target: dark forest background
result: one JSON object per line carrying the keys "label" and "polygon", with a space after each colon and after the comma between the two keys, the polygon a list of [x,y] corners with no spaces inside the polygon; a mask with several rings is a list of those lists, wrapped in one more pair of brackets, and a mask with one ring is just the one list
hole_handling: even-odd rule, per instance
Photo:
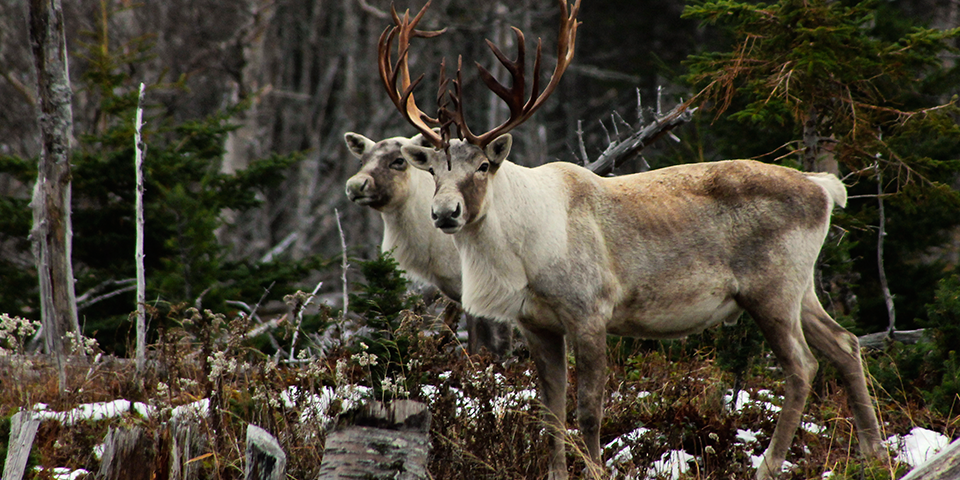
{"label": "dark forest background", "polygon": [[[156,311],[152,326],[163,324],[163,312],[187,303],[226,311],[235,300],[253,304],[269,288],[263,308],[282,308],[282,296],[324,282],[321,292],[335,306],[342,290],[337,212],[351,259],[375,258],[382,233],[378,213],[349,203],[342,186],[359,167],[342,142],[344,132],[355,131],[372,138],[412,134],[383,92],[376,70],[376,38],[390,22],[388,1],[270,0],[84,0],[64,3],[73,95],[74,137],[73,161],[74,260],[81,325],[109,351],[124,353],[130,343],[134,264],[132,117],[139,83],[146,83],[147,247],[148,301]],[[930,326],[935,293],[954,272],[960,253],[960,202],[957,195],[960,145],[953,99],[958,90],[955,43],[958,3],[952,0],[776,3],[588,0],[583,6],[575,59],[553,97],[530,121],[516,130],[511,160],[525,165],[577,160],[581,137],[591,157],[607,146],[616,114],[633,124],[653,117],[638,115],[638,96],[644,109],[668,108],[694,97],[695,119],[642,153],[652,168],[679,163],[749,157],[804,168],[804,122],[815,109],[820,157],[814,167],[836,171],[850,186],[850,206],[837,214],[817,282],[829,310],[857,334],[883,331],[890,325],[878,264],[879,199],[885,200],[884,267],[900,330]],[[27,236],[31,225],[29,202],[39,149],[35,78],[26,24],[26,1],[0,2],[0,312],[39,318],[35,270]],[[416,41],[410,58],[413,71],[426,74],[419,100],[428,112],[441,57],[495,65],[482,39],[489,38],[513,53],[511,25],[521,28],[531,40],[542,36],[547,66],[551,68],[558,9],[552,1],[477,2],[436,0],[421,23],[423,29],[448,29],[437,39]],[[470,124],[491,125],[505,117],[504,106],[479,83],[471,68],[465,72]],[[774,72],[736,70],[736,52]],[[797,68],[779,91],[774,66]],[[871,106],[853,120],[843,116],[848,104]],[[396,8],[418,10],[423,2],[401,3]],[[644,162],[636,161],[618,174],[636,170]]]}

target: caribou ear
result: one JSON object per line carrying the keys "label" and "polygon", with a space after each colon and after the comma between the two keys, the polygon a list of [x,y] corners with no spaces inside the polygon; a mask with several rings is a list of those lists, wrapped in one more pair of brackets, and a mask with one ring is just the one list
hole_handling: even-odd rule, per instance
{"label": "caribou ear", "polygon": [[[421,146],[426,147],[433,147],[433,145],[428,138],[424,138],[423,134],[418,134],[410,139],[412,144]],[[439,136],[440,134],[440,128],[433,128],[432,130]]]}
{"label": "caribou ear", "polygon": [[351,132],[347,132],[344,136],[345,143],[353,155],[358,158],[362,158],[363,154],[373,149],[375,142],[359,134]]}
{"label": "caribou ear", "polygon": [[484,152],[488,159],[493,165],[498,166],[505,160],[509,153],[512,145],[512,137],[508,132],[498,137],[492,141],[484,148]]}
{"label": "caribou ear", "polygon": [[419,169],[424,170],[428,170],[430,167],[431,159],[435,151],[432,147],[425,147],[414,145],[406,145],[401,147],[401,154],[410,164]]}

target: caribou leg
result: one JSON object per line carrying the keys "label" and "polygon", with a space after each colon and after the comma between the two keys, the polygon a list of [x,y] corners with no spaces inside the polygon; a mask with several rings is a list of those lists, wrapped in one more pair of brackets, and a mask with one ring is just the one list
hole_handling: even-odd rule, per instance
{"label": "caribou leg", "polygon": [[538,375],[538,390],[541,401],[548,410],[543,415],[550,431],[550,447],[549,480],[567,480],[567,473],[564,438],[565,434],[567,373],[566,351],[563,334],[539,329],[529,329],[521,326],[531,357],[534,362]]}
{"label": "caribou leg", "polygon": [[[597,331],[589,331],[585,328],[577,331],[571,336],[576,360],[577,386],[577,414],[578,426],[591,460],[601,466],[599,435],[602,416],[603,396],[607,377],[606,332],[602,328]],[[604,326],[602,319],[591,319],[581,325],[586,326],[595,325]]]}
{"label": "caribou leg", "polygon": [[782,295],[778,297],[768,298],[752,306],[745,307],[757,323],[783,370],[785,377],[785,394],[781,413],[771,441],[756,472],[756,480],[766,480],[774,478],[778,475],[801,420],[802,412],[818,367],[816,359],[805,341],[800,320],[800,298],[793,300],[788,296]]}
{"label": "caribou leg", "polygon": [[865,376],[861,361],[858,339],[832,319],[820,303],[812,287],[804,297],[802,307],[802,325],[804,334],[808,343],[827,358],[838,370],[848,396],[848,402],[853,413],[861,451],[865,456],[880,457],[887,454],[880,446],[881,436],[875,410],[867,388]]}

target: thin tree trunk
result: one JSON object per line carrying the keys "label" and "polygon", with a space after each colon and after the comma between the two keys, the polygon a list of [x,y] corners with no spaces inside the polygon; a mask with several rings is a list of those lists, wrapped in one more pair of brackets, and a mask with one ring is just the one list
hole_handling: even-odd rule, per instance
{"label": "thin tree trunk", "polygon": [[34,226],[31,235],[39,274],[41,301],[41,318],[45,334],[45,349],[54,355],[59,366],[61,392],[65,391],[66,381],[62,356],[68,352],[63,338],[67,332],[79,333],[71,258],[72,229],[71,224],[71,177],[69,154],[72,126],[71,90],[61,0],[31,0],[29,8],[30,39],[37,71],[42,145],[36,185],[32,202]]}
{"label": "thin tree trunk", "polygon": [[142,104],[144,93],[144,84],[140,83],[138,102],[135,123],[135,159],[136,181],[136,198],[135,202],[136,216],[136,243],[135,252],[137,287],[136,328],[136,369],[138,378],[142,379],[144,373],[146,341],[145,306],[145,282],[144,259],[144,223],[143,200],[144,188],[142,171],[144,150],[141,138],[142,116]]}
{"label": "thin tree trunk", "polygon": [[893,297],[890,291],[885,272],[884,259],[885,216],[883,196],[883,187],[882,178],[878,165],[877,176],[877,183],[878,181],[877,193],[879,220],[878,235],[877,258],[879,273],[879,279],[887,310],[889,322],[887,333],[891,337],[895,330],[895,309]]}

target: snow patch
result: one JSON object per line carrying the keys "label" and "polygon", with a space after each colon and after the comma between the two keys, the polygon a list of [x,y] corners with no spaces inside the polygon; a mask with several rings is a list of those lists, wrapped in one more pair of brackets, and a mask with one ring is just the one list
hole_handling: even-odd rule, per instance
{"label": "snow patch", "polygon": [[55,420],[66,426],[73,425],[82,421],[97,421],[120,416],[133,410],[144,417],[149,417],[153,412],[152,407],[140,402],[132,402],[122,399],[111,401],[82,404],[69,411],[57,412],[47,410],[48,405],[41,403],[35,404],[32,409],[36,417],[42,420]]}
{"label": "snow patch", "polygon": [[915,467],[923,463],[945,447],[950,443],[950,438],[940,433],[918,427],[914,427],[907,436],[895,435],[882,442],[883,446],[897,450],[896,461],[908,464]]}
{"label": "snow patch", "polygon": [[672,450],[667,452],[648,469],[648,476],[654,477],[659,476],[665,476],[671,480],[677,480],[683,474],[689,470],[689,461],[695,460],[694,456],[682,450]]}

